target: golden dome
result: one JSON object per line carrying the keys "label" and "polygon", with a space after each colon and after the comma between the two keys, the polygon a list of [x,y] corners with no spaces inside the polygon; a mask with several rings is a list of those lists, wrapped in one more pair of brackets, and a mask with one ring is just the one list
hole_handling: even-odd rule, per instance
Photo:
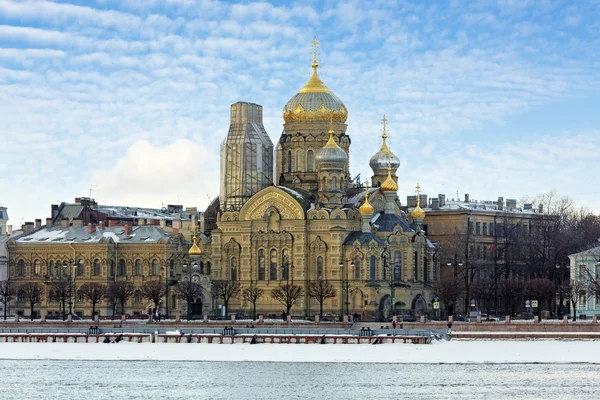
{"label": "golden dome", "polygon": [[332,117],[335,122],[345,123],[347,119],[347,109],[341,100],[322,82],[317,73],[318,63],[316,57],[316,37],[313,41],[314,47],[313,74],[309,80],[305,85],[293,98],[288,101],[283,110],[283,117],[285,122],[327,121]]}
{"label": "golden dome", "polygon": [[360,206],[358,212],[362,215],[369,215],[373,214],[374,210],[373,206],[369,203],[368,198],[368,187],[366,187],[365,194],[365,199],[364,203]]}
{"label": "golden dome", "polygon": [[399,188],[397,183],[392,179],[391,174],[391,167],[388,163],[388,175],[386,179],[381,185],[380,189],[383,191],[392,191],[396,192]]}
{"label": "golden dome", "polygon": [[193,239],[193,244],[190,248],[188,252],[189,255],[192,256],[200,256],[202,253],[202,251],[198,246],[196,242],[196,236],[194,236]]}
{"label": "golden dome", "polygon": [[410,214],[413,218],[417,218],[421,219],[425,218],[425,212],[417,203],[417,205],[412,211]]}

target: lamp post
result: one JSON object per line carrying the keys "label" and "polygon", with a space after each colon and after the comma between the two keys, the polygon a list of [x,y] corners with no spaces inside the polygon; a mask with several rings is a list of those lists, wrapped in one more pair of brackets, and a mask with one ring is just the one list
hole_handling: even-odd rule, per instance
{"label": "lamp post", "polygon": [[[463,266],[463,262],[462,261],[458,261],[458,257],[456,254],[452,260],[446,263],[448,267],[454,266],[454,281],[456,285],[458,281],[458,267],[462,267]],[[456,299],[452,298],[452,315],[456,314],[455,313]],[[468,311],[469,310],[464,309],[465,317]]]}
{"label": "lamp post", "polygon": [[77,266],[74,261],[74,264],[73,264],[70,269],[66,262],[63,266],[64,269],[68,269],[69,271],[69,315],[73,316],[72,315],[73,303],[73,293],[75,290],[75,276],[76,278],[75,270]]}
{"label": "lamp post", "polygon": [[564,297],[563,281],[565,273],[569,271],[570,265],[567,263],[563,265],[558,264],[556,265],[558,285],[559,297],[556,311],[556,315],[560,317],[562,305],[563,305]]}
{"label": "lamp post", "polygon": [[[345,298],[346,311],[346,315],[349,316],[349,279],[348,270],[350,266],[348,266],[347,268],[346,266],[345,288],[346,300]],[[344,267],[345,267],[343,262],[340,262],[340,269],[343,274]],[[353,266],[354,264],[352,261],[351,265]],[[348,260],[346,260],[346,263],[348,263]]]}

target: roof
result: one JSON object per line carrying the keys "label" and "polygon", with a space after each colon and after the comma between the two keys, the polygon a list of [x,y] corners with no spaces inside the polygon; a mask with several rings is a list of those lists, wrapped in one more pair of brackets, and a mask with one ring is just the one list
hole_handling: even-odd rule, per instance
{"label": "roof", "polygon": [[[499,213],[532,214],[540,214],[536,208],[529,209],[515,208],[510,208],[504,205],[502,209],[498,209],[498,204],[494,201],[466,202],[458,201],[446,200],[444,206],[434,210],[430,205],[426,207],[421,206],[426,213],[434,212],[453,211],[481,211]],[[410,210],[415,207],[409,207]]]}
{"label": "roof", "polygon": [[577,257],[579,258],[588,256],[593,259],[595,259],[600,262],[600,246],[592,248],[591,248],[581,252],[569,255],[569,257]]}
{"label": "roof", "polygon": [[88,235],[88,227],[72,227],[64,228],[57,226],[43,228],[29,234],[22,236],[14,240],[17,244],[38,243],[50,243],[54,244],[63,243],[77,243],[81,244],[98,243],[104,238],[111,239],[115,242],[122,243],[157,243],[162,239],[167,240],[173,236],[173,235],[155,226],[142,226],[132,227],[132,234],[125,234],[124,227],[108,227],[102,230],[97,229],[94,233]]}
{"label": "roof", "polygon": [[408,232],[415,232],[415,229],[413,229],[407,220],[395,214],[387,214],[383,212],[378,213],[371,219],[372,225],[376,226],[378,232],[392,232],[395,226],[400,225],[403,231]]}
{"label": "roof", "polygon": [[375,240],[379,246],[384,244],[384,240],[383,240],[372,233],[366,232],[357,231],[351,233],[344,242],[344,245],[350,245],[357,240],[359,241],[361,245],[368,245],[371,241]]}
{"label": "roof", "polygon": [[64,204],[60,209],[60,211],[54,219],[54,221],[59,221],[66,218],[71,222],[74,218],[78,218],[81,214],[84,208],[81,204]]}
{"label": "roof", "polygon": [[294,188],[294,189],[284,186],[276,186],[277,188],[282,190],[286,192],[296,199],[300,203],[304,210],[309,210],[311,203],[311,197],[310,193],[300,189]]}

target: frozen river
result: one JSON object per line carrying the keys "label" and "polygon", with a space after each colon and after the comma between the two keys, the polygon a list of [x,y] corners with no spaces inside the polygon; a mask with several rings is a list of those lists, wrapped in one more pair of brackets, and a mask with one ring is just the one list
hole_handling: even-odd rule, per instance
{"label": "frozen river", "polygon": [[303,363],[158,361],[0,360],[3,381],[0,399],[164,399],[362,399],[597,399],[600,388],[600,365],[582,364],[395,364],[373,363]]}
{"label": "frozen river", "polygon": [[0,400],[9,399],[162,399],[338,399],[493,399],[597,399],[600,392],[600,341],[453,341],[422,345],[243,345],[120,343],[103,344],[67,343],[0,343]]}

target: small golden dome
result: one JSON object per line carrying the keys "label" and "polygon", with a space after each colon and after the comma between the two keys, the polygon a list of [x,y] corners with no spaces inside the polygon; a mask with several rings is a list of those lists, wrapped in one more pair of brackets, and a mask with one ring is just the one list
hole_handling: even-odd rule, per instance
{"label": "small golden dome", "polygon": [[422,219],[425,218],[425,212],[417,203],[417,205],[412,211],[410,215],[414,218]]}
{"label": "small golden dome", "polygon": [[396,192],[399,188],[397,183],[392,179],[391,174],[391,166],[388,166],[388,175],[386,179],[381,185],[380,189],[383,191],[392,191]]}
{"label": "small golden dome", "polygon": [[194,236],[193,239],[193,244],[190,248],[188,252],[189,255],[192,256],[198,256],[202,254],[202,251],[198,246],[196,242],[196,236]]}
{"label": "small golden dome", "polygon": [[365,194],[365,200],[363,204],[359,207],[359,213],[362,215],[369,215],[373,214],[374,210],[373,206],[369,203],[368,198],[368,187],[366,187]]}

